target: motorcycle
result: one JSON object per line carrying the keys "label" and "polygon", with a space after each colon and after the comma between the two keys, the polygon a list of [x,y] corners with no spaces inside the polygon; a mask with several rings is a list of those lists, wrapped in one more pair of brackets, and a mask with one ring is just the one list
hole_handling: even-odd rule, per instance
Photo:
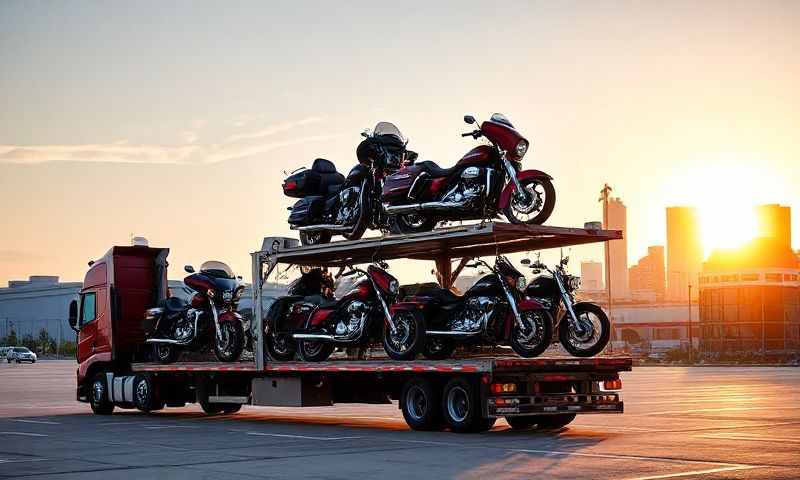
{"label": "motorcycle", "polygon": [[478,280],[462,297],[444,288],[424,289],[391,307],[393,316],[401,312],[423,312],[427,320],[425,345],[422,353],[427,359],[438,360],[450,357],[458,344],[509,344],[518,355],[528,358],[538,356],[546,350],[552,336],[552,319],[549,312],[534,300],[522,297],[522,290],[525,286],[525,277],[503,256],[498,256],[493,266],[477,258],[468,268],[485,267],[491,272]]}
{"label": "motorcycle", "polygon": [[390,305],[396,301],[399,291],[399,282],[385,270],[387,264],[369,265],[366,271],[354,268],[339,276],[344,277],[360,274],[366,277],[354,284],[351,290],[338,299],[334,298],[331,292],[333,283],[329,276],[319,269],[313,269],[303,274],[298,283],[293,284],[287,297],[280,298],[273,303],[267,315],[266,340],[266,351],[273,360],[284,361],[292,360],[296,353],[302,360],[317,362],[326,360],[336,348],[354,348],[366,346],[380,339],[388,356],[395,360],[414,360],[425,338],[425,322],[420,312],[405,312],[394,315],[390,314]]}
{"label": "motorcycle", "polygon": [[153,345],[153,354],[160,363],[171,363],[175,361],[182,350],[202,350],[212,343],[216,357],[223,362],[238,361],[244,347],[245,339],[245,330],[243,318],[237,311],[237,307],[245,288],[227,264],[216,261],[207,261],[202,264],[198,273],[189,264],[184,268],[188,274],[183,283],[196,292],[189,302],[179,297],[169,297],[161,301],[157,307],[146,310],[145,315],[146,325],[152,325],[145,343]]}
{"label": "motorcycle", "polygon": [[[575,293],[580,286],[580,278],[567,273],[566,268],[570,257],[563,257],[556,267],[550,269],[538,260],[532,263],[527,259],[523,259],[522,263],[530,266],[537,275],[525,289],[525,296],[545,306],[556,320],[555,328],[558,332],[558,339],[565,350],[573,356],[588,357],[596,355],[603,351],[610,339],[611,326],[607,316],[599,305],[588,302],[575,302]],[[543,271],[547,273],[539,275]]]}
{"label": "motorcycle", "polygon": [[[529,143],[503,114],[495,113],[474,131],[462,134],[462,137],[486,138],[491,145],[481,145],[472,149],[451,168],[442,168],[432,161],[422,161],[404,167],[387,177],[381,195],[384,210],[391,218],[391,222],[400,233],[414,233],[432,230],[439,221],[457,221],[494,218],[501,212],[513,224],[543,224],[552,213],[555,203],[555,190],[549,175],[539,170],[522,170],[521,162],[528,150]],[[468,115],[463,118],[466,123],[478,125],[474,117]]]}
{"label": "motorcycle", "polygon": [[367,228],[386,230],[387,220],[375,199],[379,199],[385,175],[398,169],[403,164],[412,164],[417,154],[406,149],[407,141],[396,126],[387,122],[379,122],[372,132],[366,131],[361,134],[366,138],[359,144],[356,152],[359,164],[352,168],[346,177],[337,171],[333,163],[324,159],[316,159],[309,170],[304,168],[292,172],[283,182],[284,195],[300,199],[291,207],[288,222],[291,228],[299,231],[300,241],[304,245],[329,243],[333,234],[339,234],[350,240],[360,239]]}

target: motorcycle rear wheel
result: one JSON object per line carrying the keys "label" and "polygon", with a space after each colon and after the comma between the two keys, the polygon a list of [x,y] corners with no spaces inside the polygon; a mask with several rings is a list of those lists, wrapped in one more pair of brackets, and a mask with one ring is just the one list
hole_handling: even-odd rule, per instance
{"label": "motorcycle rear wheel", "polygon": [[517,192],[513,192],[508,204],[503,210],[505,216],[512,224],[518,224],[541,225],[548,219],[553,212],[556,200],[556,191],[551,181],[545,178],[529,178],[520,182],[523,189],[530,191],[540,185],[542,188],[545,198],[540,210],[531,217],[529,217],[530,213],[515,207],[515,203],[514,196]]}
{"label": "motorcycle rear wheel", "polygon": [[428,337],[422,351],[423,356],[427,359],[432,360],[443,360],[451,357],[456,348],[456,344],[450,340],[432,337]]}
{"label": "motorcycle rear wheel", "polygon": [[[437,223],[436,219],[420,214],[415,214],[399,214],[394,216],[392,221],[394,229],[397,233],[404,234],[421,233],[430,231],[434,229]],[[414,222],[414,217],[422,217],[415,220]]]}
{"label": "motorcycle rear wheel", "polygon": [[243,350],[244,344],[244,331],[241,323],[237,322],[224,322],[219,325],[222,335],[222,345],[215,333],[214,340],[214,351],[217,358],[223,362],[234,362],[238,360]]}
{"label": "motorcycle rear wheel", "polygon": [[177,359],[180,352],[178,348],[172,345],[168,344],[164,344],[154,343],[153,346],[153,354],[155,359],[159,362],[163,364],[167,364],[174,363]]}
{"label": "motorcycle rear wheel", "polygon": [[328,359],[335,349],[334,345],[331,343],[325,343],[317,341],[306,341],[302,340],[298,342],[298,354],[303,361],[314,362],[321,362]]}
{"label": "motorcycle rear wheel", "polygon": [[266,348],[270,359],[276,361],[290,361],[294,359],[296,351],[296,344],[294,340],[287,335],[281,335],[276,338],[276,336],[273,332],[267,333],[266,344]]}
{"label": "motorcycle rear wheel", "polygon": [[299,231],[299,238],[302,246],[325,244],[330,242],[332,237],[331,232],[320,230],[321,231],[307,232]]}

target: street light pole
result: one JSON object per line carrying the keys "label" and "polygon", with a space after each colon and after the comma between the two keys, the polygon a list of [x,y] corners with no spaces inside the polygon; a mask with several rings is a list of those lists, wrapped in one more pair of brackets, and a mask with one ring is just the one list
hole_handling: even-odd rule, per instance
{"label": "street light pole", "polygon": [[692,287],[691,283],[689,283],[688,288],[689,293],[688,304],[688,310],[689,314],[688,321],[688,329],[687,329],[689,344],[689,363],[693,365],[693,357],[694,359],[693,350],[693,344],[692,321],[692,299],[691,295]]}
{"label": "street light pole", "polygon": [[[604,241],[605,273],[605,283],[607,299],[607,307],[609,319],[612,319],[612,303],[611,286],[610,263],[610,256],[609,241]],[[606,183],[601,191],[601,196],[599,200],[603,205],[603,229],[609,229],[608,206],[609,194],[613,189]]]}

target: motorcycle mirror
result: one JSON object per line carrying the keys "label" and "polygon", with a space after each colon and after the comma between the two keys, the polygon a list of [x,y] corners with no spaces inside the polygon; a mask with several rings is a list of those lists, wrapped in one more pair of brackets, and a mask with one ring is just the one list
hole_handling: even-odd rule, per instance
{"label": "motorcycle mirror", "polygon": [[195,273],[195,269],[190,265],[185,265],[184,267],[184,271],[191,274],[191,273]]}
{"label": "motorcycle mirror", "polygon": [[525,265],[529,265],[531,264],[531,260],[527,258],[521,260],[521,264]]}
{"label": "motorcycle mirror", "polygon": [[380,261],[377,263],[380,268],[384,269],[384,270],[389,268],[389,264],[387,262],[383,261]]}
{"label": "motorcycle mirror", "polygon": [[244,277],[240,276],[235,277],[240,281],[244,280],[243,279],[243,278]]}
{"label": "motorcycle mirror", "polygon": [[463,118],[464,122],[468,124],[472,124],[476,123],[476,121],[474,117],[470,115],[465,115]]}

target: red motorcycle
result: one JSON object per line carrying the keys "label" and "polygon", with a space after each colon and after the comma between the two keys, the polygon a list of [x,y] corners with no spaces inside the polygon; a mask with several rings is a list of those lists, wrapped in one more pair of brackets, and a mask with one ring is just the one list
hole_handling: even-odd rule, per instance
{"label": "red motorcycle", "polygon": [[421,312],[415,311],[390,314],[390,307],[397,299],[399,292],[399,282],[385,270],[386,264],[379,266],[370,265],[366,271],[354,268],[341,276],[360,274],[367,277],[355,283],[350,291],[337,300],[331,293],[332,279],[318,269],[309,270],[290,288],[289,296],[276,299],[267,315],[266,350],[273,360],[284,361],[293,360],[296,353],[302,360],[317,362],[326,360],[337,347],[344,348],[363,347],[381,340],[388,356],[395,360],[413,360],[424,344],[425,332],[425,323]]}
{"label": "red motorcycle", "polygon": [[[528,150],[529,143],[503,114],[495,113],[476,130],[462,134],[462,137],[486,138],[491,145],[481,145],[472,149],[451,168],[442,168],[431,161],[424,161],[405,166],[387,177],[383,186],[381,198],[385,212],[392,218],[392,227],[402,233],[412,233],[432,230],[439,221],[456,221],[494,218],[501,212],[511,223],[542,224],[550,217],[555,204],[555,191],[549,175],[539,170],[522,170],[521,161]],[[468,115],[463,118],[466,123],[478,125],[474,117]]]}

